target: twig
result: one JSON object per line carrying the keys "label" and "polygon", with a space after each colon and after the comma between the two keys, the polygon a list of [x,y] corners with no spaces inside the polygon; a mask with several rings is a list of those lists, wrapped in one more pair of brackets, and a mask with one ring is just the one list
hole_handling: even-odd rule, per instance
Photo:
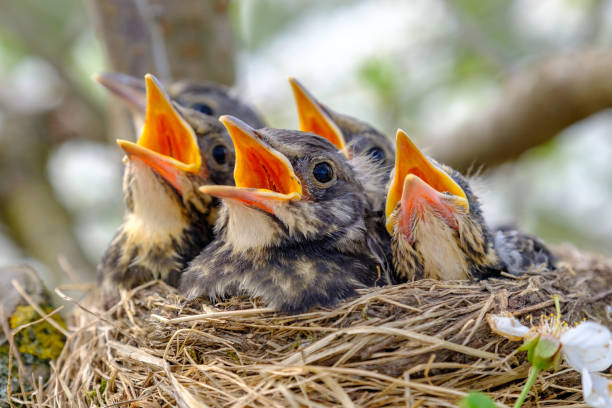
{"label": "twig", "polygon": [[547,58],[516,73],[507,79],[498,100],[490,108],[479,111],[474,117],[445,134],[435,136],[429,150],[433,157],[459,170],[464,171],[474,164],[484,165],[491,167],[513,159],[532,147],[540,145],[550,140],[567,127],[589,116],[612,106],[612,84],[609,80],[609,74],[612,63],[612,52],[608,48],[599,50],[581,50],[554,57]]}
{"label": "twig", "polygon": [[31,307],[44,319],[51,325],[55,328],[65,336],[67,337],[71,334],[67,330],[62,327],[54,320],[48,317],[52,314],[47,315],[32,299],[21,286],[17,280],[12,280],[11,283],[22,297],[26,300]]}
{"label": "twig", "polygon": [[272,313],[276,311],[271,308],[261,308],[259,309],[253,309],[230,311],[218,312],[206,313],[197,315],[193,315],[184,317],[171,319],[167,319],[161,316],[157,315],[153,315],[151,316],[162,322],[170,324],[186,322],[201,320],[213,319],[225,317],[229,317],[244,316],[254,315],[266,313]]}

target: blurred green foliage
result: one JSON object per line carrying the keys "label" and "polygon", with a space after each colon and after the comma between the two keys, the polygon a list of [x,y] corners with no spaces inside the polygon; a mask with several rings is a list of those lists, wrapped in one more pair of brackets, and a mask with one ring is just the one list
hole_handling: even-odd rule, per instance
{"label": "blurred green foliage", "polygon": [[459,406],[461,408],[495,408],[497,407],[490,397],[482,393],[478,392],[470,392],[465,398],[460,401]]}

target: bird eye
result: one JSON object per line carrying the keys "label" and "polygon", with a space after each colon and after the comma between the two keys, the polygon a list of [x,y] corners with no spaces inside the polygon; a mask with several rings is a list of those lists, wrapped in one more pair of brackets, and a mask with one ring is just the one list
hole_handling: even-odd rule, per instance
{"label": "bird eye", "polygon": [[366,154],[374,160],[377,161],[382,161],[385,159],[386,155],[383,149],[379,147],[373,147],[368,150]]}
{"label": "bird eye", "polygon": [[219,164],[225,164],[226,162],[227,151],[227,147],[223,145],[217,145],[213,147],[212,151],[212,155],[215,161]]}
{"label": "bird eye", "polygon": [[334,175],[332,167],[329,163],[325,162],[320,162],[314,166],[313,171],[313,175],[316,180],[322,183],[326,183],[332,180]]}
{"label": "bird eye", "polygon": [[213,110],[209,105],[202,103],[195,103],[191,105],[191,109],[193,109],[204,114],[209,115],[213,115]]}

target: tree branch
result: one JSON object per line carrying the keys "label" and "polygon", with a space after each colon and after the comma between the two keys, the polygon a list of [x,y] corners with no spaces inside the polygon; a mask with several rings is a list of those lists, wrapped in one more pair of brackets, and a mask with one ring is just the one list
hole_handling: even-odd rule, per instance
{"label": "tree branch", "polygon": [[512,159],[529,149],[549,141],[565,128],[602,110],[612,107],[612,82],[610,75],[612,68],[612,50],[583,50],[547,59],[509,78],[498,101],[489,109],[446,134],[435,137],[430,152],[433,157],[460,170],[465,171],[474,165],[495,166]]}
{"label": "tree branch", "polygon": [[234,81],[234,65],[233,36],[228,16],[228,0],[213,0],[209,1],[193,0],[170,1],[166,0],[90,0],[98,35],[105,48],[112,69],[135,76],[142,76],[148,72],[158,75],[163,79],[204,79],[231,85]]}

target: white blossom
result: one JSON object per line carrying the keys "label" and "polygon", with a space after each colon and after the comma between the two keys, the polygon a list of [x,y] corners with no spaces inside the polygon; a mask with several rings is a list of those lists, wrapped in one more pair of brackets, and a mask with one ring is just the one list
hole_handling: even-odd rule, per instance
{"label": "white blossom", "polygon": [[607,379],[595,373],[590,373],[586,368],[582,370],[582,384],[584,399],[588,405],[594,408],[608,408],[612,407],[612,383]]}
{"label": "white blossom", "polygon": [[529,328],[521,324],[519,320],[509,314],[503,315],[497,315],[489,314],[487,316],[487,320],[492,331],[513,341],[518,341],[522,339],[527,335]]}
{"label": "white blossom", "polygon": [[602,371],[608,368],[612,363],[612,334],[607,328],[599,324],[592,322],[586,321],[562,334],[560,338],[562,345],[562,352],[565,359],[571,367],[578,371],[585,369],[590,372]]}
{"label": "white blossom", "polygon": [[572,368],[581,373],[584,398],[588,405],[595,408],[612,408],[612,382],[596,373],[607,369],[612,363],[612,334],[609,329],[597,323],[586,321],[574,327],[570,328],[557,317],[551,316],[542,318],[539,325],[528,328],[520,323],[517,319],[509,314],[502,315],[487,315],[487,320],[493,332],[514,341],[523,339],[527,341],[540,336],[551,336],[561,343],[561,352],[565,360]]}

